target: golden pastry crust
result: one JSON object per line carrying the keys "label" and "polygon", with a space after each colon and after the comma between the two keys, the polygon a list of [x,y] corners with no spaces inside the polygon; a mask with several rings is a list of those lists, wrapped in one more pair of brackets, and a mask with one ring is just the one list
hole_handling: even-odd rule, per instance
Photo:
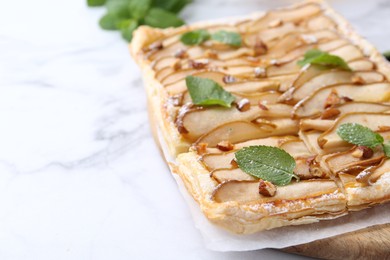
{"label": "golden pastry crust", "polygon": [[[149,58],[167,50],[160,47],[164,44],[168,50],[182,33],[198,29],[226,28],[242,33],[257,26],[257,22],[271,13],[256,14],[246,19],[230,22],[197,23],[193,25],[161,30],[142,26],[135,32],[130,48],[130,52],[143,71],[145,87],[147,91],[149,114],[154,136],[160,147],[168,147],[167,157],[173,156],[177,160],[169,163],[172,173],[179,175],[186,187],[210,221],[235,233],[247,234],[283,226],[306,224],[342,216],[353,210],[357,210],[390,200],[390,175],[387,171],[387,164],[381,151],[375,151],[371,160],[355,159],[355,147],[347,146],[334,138],[333,127],[343,122],[355,122],[356,118],[377,117],[387,122],[383,113],[390,111],[386,102],[390,101],[390,65],[373,46],[354,31],[346,20],[335,12],[323,1],[310,0],[283,10],[292,10],[312,5],[313,9],[320,7],[321,15],[336,27],[323,33],[336,33],[333,43],[345,41],[335,49],[335,54],[344,47],[352,49],[343,53],[351,59],[349,65],[357,67],[356,72],[332,71],[333,82],[325,73],[311,68],[298,72],[294,70],[295,60],[286,69],[288,76],[278,75],[279,59],[266,65],[267,73],[276,73],[267,79],[257,76],[258,71],[245,71],[260,89],[262,97],[240,93],[236,95],[241,99],[247,99],[249,103],[264,99],[268,102],[251,105],[248,111],[196,109],[175,104],[174,94],[167,90],[167,86],[182,87],[173,81],[167,81],[170,72],[185,65],[182,60],[168,59],[169,66],[156,69],[163,59]],[[276,146],[290,152],[300,166],[301,181],[277,188],[276,196],[268,197],[258,193],[259,180],[244,174],[231,163],[233,152],[243,147],[258,144]],[[221,80],[223,75],[231,77],[230,69],[217,66],[222,57],[214,59],[209,52],[212,61],[218,69],[212,70],[202,70],[203,64],[194,71],[187,67],[183,69],[188,75],[212,71],[214,79]],[[373,166],[373,171],[359,180],[352,168],[363,164]],[[319,81],[326,80],[325,86],[316,87],[315,83],[305,84],[314,78],[305,79],[305,73],[314,73]],[[332,40],[321,42],[314,37],[315,43],[306,43],[310,46],[326,48]],[[245,138],[225,134],[224,129],[241,132],[245,128]],[[180,113],[193,120],[189,134]],[[313,41],[313,36],[302,31],[291,31],[306,38],[302,41]],[[357,84],[362,86],[359,91],[354,91],[353,98],[346,96]],[[270,27],[279,26],[284,22],[277,19],[269,22]],[[317,97],[326,98],[325,108],[318,102]],[[350,84],[335,84],[346,78],[350,78]],[[382,131],[385,126],[376,124],[374,130]],[[215,123],[216,127],[209,123],[201,123],[202,118]],[[229,142],[221,150],[219,141]],[[241,89],[245,90],[247,81],[242,81]],[[249,48],[243,48],[242,53],[254,51]],[[385,139],[390,139],[387,128]],[[292,116],[296,119],[290,119],[290,112],[293,108]],[[276,41],[270,40],[270,44],[276,45]],[[378,99],[378,91],[384,92]],[[343,166],[340,161],[350,162]],[[371,108],[373,113],[365,113]],[[286,56],[291,54],[289,49]],[[228,89],[229,84],[223,86]]]}

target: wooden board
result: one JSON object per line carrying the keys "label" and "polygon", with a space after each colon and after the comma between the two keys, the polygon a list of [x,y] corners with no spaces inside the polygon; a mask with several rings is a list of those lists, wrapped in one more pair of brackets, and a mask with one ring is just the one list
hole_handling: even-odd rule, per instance
{"label": "wooden board", "polygon": [[325,259],[373,259],[377,260],[390,259],[390,224],[383,225],[379,225],[352,232],[328,238],[315,241],[305,244],[289,247],[281,250],[286,252]]}

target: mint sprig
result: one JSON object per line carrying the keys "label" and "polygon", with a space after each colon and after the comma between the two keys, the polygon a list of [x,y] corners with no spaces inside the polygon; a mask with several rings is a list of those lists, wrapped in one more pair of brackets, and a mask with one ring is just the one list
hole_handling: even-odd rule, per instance
{"label": "mint sprig", "polygon": [[384,152],[386,156],[390,158],[390,143],[385,144],[384,139],[381,135],[373,131],[369,128],[364,126],[357,123],[346,123],[339,126],[337,130],[337,134],[345,141],[352,144],[362,146],[366,146],[370,148],[374,148],[381,145]]}
{"label": "mint sprig", "polygon": [[180,38],[181,42],[185,44],[186,45],[199,45],[208,40],[211,38],[212,40],[235,47],[240,47],[242,43],[242,38],[240,34],[235,32],[221,30],[211,34],[206,30],[202,29],[198,30],[196,30],[184,33]]}
{"label": "mint sprig", "polygon": [[193,1],[191,0],[87,0],[87,5],[91,7],[100,6],[105,6],[107,11],[99,21],[99,24],[102,29],[109,30],[119,30],[121,33],[123,38],[131,42],[133,32],[139,25],[146,25],[159,28],[176,27],[183,25],[184,21],[176,15],[187,5]]}
{"label": "mint sprig", "polygon": [[326,52],[321,51],[317,49],[313,49],[306,52],[303,59],[297,62],[298,65],[303,66],[307,64],[319,65],[324,67],[331,68],[339,68],[345,70],[351,70],[347,63],[340,57],[335,55],[332,55]]}
{"label": "mint sprig", "polygon": [[210,105],[219,105],[225,107],[231,107],[232,102],[235,100],[234,96],[230,93],[226,91],[216,82],[210,79],[193,76],[186,76],[186,85],[193,103],[192,104],[209,106]]}
{"label": "mint sprig", "polygon": [[180,38],[181,42],[185,44],[190,46],[193,45],[198,45],[210,39],[210,35],[208,31],[203,29],[199,29],[201,30],[196,30],[184,33]]}
{"label": "mint sprig", "polygon": [[235,32],[220,30],[211,35],[211,39],[217,41],[234,47],[238,47],[241,46],[242,42],[242,40],[241,35]]}
{"label": "mint sprig", "polygon": [[261,179],[272,182],[274,185],[283,186],[289,184],[293,178],[299,179],[300,178],[293,173],[296,163],[293,157],[285,151],[276,147],[259,145],[257,146],[250,146],[241,149],[234,154],[239,168],[248,174]]}

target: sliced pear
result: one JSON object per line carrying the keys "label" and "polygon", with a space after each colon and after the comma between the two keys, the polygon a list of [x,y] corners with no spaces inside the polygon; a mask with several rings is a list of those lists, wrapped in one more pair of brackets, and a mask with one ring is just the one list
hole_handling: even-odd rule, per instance
{"label": "sliced pear", "polygon": [[234,92],[232,92],[233,95],[238,97],[240,98],[244,98],[248,99],[252,106],[253,105],[258,105],[260,101],[261,102],[267,104],[273,104],[277,103],[281,95],[280,93],[272,90],[268,91],[256,93]]}
{"label": "sliced pear", "polygon": [[321,7],[317,4],[312,3],[308,3],[308,4],[295,8],[282,9],[278,11],[269,12],[260,18],[250,23],[245,23],[238,26],[239,31],[247,32],[250,33],[254,33],[262,30],[268,27],[270,23],[276,20],[280,19],[286,22],[296,22],[307,19],[307,18],[315,15],[321,12]]}
{"label": "sliced pear", "polygon": [[308,29],[313,31],[329,29],[336,29],[337,27],[337,26],[333,19],[326,15],[319,15],[312,18],[307,21],[306,26]]}
{"label": "sliced pear", "polygon": [[314,154],[322,154],[323,152],[321,148],[319,146],[317,141],[319,136],[322,134],[322,131],[312,130],[310,131],[301,131],[299,132],[299,136],[303,141],[310,152]]}
{"label": "sliced pear", "polygon": [[360,102],[354,101],[356,102],[348,102],[339,106],[336,108],[340,111],[340,115],[347,114],[345,113],[360,112],[369,112],[376,113],[390,111],[390,104],[379,103],[367,102]]}
{"label": "sliced pear", "polygon": [[339,56],[347,62],[361,58],[365,57],[364,56],[364,55],[360,49],[354,45],[350,44],[342,47],[329,52],[330,53],[333,55]]}
{"label": "sliced pear", "polygon": [[206,154],[201,157],[201,160],[210,172],[211,171],[218,169],[228,169],[232,168],[232,161],[235,157],[235,151],[228,151],[230,152],[218,153],[214,153]]}
{"label": "sliced pear", "polygon": [[312,197],[317,197],[323,195],[332,195],[336,196],[340,191],[334,181],[330,180],[306,180],[308,181],[293,182],[289,185],[277,187],[277,191],[274,197],[266,197],[259,194],[259,181],[230,181],[222,183],[214,190],[212,198],[219,203],[232,201],[241,202],[241,203],[255,201],[259,203],[265,203],[273,201],[289,200],[293,200],[295,201],[301,199],[305,200]]}
{"label": "sliced pear", "polygon": [[375,185],[375,182],[384,174],[390,172],[390,162],[387,158],[382,160],[382,162],[378,165],[373,167],[373,168],[361,173],[357,176],[356,177],[356,181],[363,183],[367,185]]}
{"label": "sliced pear", "polygon": [[334,120],[330,120],[314,119],[302,119],[300,122],[300,129],[301,131],[316,130],[321,131],[325,131],[334,125]]}
{"label": "sliced pear", "polygon": [[351,145],[342,140],[337,134],[337,130],[340,125],[347,123],[357,123],[367,127],[374,131],[378,131],[381,127],[386,126],[390,126],[390,114],[380,113],[376,113],[361,112],[357,113],[349,113],[344,115],[337,119],[333,127],[329,129],[318,137],[318,143],[321,148],[329,152],[341,151],[345,150],[346,147],[350,147]]}
{"label": "sliced pear", "polygon": [[[337,84],[344,84],[353,83],[353,77],[360,77],[363,81],[366,84],[378,82],[383,82],[385,79],[383,74],[374,71],[362,72],[338,71],[332,71],[323,71],[313,77],[301,85],[294,85],[296,90],[293,92],[292,97],[293,100],[298,101],[308,96],[313,92],[318,89],[327,86]],[[317,71],[321,71],[318,68]]]}
{"label": "sliced pear", "polygon": [[180,121],[185,128],[189,133],[184,136],[189,140],[194,140],[218,126],[235,121],[251,121],[259,117],[280,118],[289,117],[292,107],[284,104],[267,104],[268,110],[264,110],[256,105],[250,107],[249,110],[241,112],[237,108],[233,107],[229,109],[218,107],[212,107],[200,110],[187,110],[183,113],[178,113],[182,116],[176,121]]}
{"label": "sliced pear", "polygon": [[208,143],[209,147],[215,147],[219,142],[224,140],[229,141],[232,143],[236,143],[245,141],[253,139],[263,138],[273,136],[288,135],[297,133],[298,129],[298,122],[294,120],[288,119],[276,119],[271,121],[274,123],[275,127],[271,129],[268,127],[264,127],[263,128],[261,124],[257,125],[246,121],[236,121],[221,125],[215,128],[211,131],[204,135],[199,138],[196,143]]}
{"label": "sliced pear", "polygon": [[347,172],[348,172],[348,170],[353,168],[357,166],[363,166],[365,167],[373,164],[378,163],[383,159],[384,155],[382,150],[380,149],[375,149],[374,153],[372,157],[368,159],[363,159],[354,157],[353,154],[355,150],[356,149],[350,149],[350,150],[343,152],[336,153],[326,157],[325,161],[328,165],[329,169],[334,173],[338,173],[342,171]]}
{"label": "sliced pear", "polygon": [[348,64],[350,68],[354,71],[367,71],[372,70],[375,68],[375,64],[373,62],[366,58],[361,58],[363,59],[359,59],[352,61],[351,60]]}
{"label": "sliced pear", "polygon": [[329,86],[318,89],[309,96],[297,103],[292,113],[293,117],[312,117],[317,116],[322,113],[324,109],[325,101],[332,91],[336,91],[340,97],[346,97],[350,98],[354,101],[371,102],[385,102],[389,100],[390,96],[390,83],[374,83],[360,86],[345,84]]}
{"label": "sliced pear", "polygon": [[279,147],[280,148],[284,150],[288,153],[295,158],[304,157],[308,157],[313,155],[314,154],[310,152],[304,142],[300,140],[289,140],[291,141],[287,141],[281,144]]}
{"label": "sliced pear", "polygon": [[249,181],[256,180],[258,179],[244,172],[241,169],[237,168],[235,169],[219,169],[215,170],[210,173],[210,176],[215,179],[219,182],[222,183],[222,182],[234,180],[239,181]]}

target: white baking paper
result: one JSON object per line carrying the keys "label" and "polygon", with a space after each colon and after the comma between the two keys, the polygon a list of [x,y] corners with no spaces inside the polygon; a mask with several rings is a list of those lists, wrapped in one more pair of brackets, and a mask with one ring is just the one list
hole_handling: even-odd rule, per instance
{"label": "white baking paper", "polygon": [[[333,220],[323,220],[317,223],[303,225],[283,227],[250,235],[237,235],[223,229],[209,222],[200,209],[198,205],[185,188],[184,184],[179,176],[173,174],[181,193],[189,206],[193,218],[196,226],[200,231],[205,241],[205,244],[208,249],[216,251],[247,251],[268,248],[282,248],[305,243],[361,229],[375,225],[390,223],[390,204],[378,205],[372,208],[356,212],[351,212],[347,215]],[[159,128],[157,132],[163,153],[167,162],[175,162],[174,158],[171,157],[161,135],[161,131]]]}

